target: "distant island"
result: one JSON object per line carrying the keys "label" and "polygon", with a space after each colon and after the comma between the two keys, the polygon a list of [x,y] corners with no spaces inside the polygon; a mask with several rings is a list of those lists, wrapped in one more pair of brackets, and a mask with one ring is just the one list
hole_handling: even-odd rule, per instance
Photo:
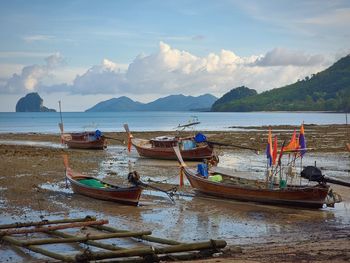
{"label": "distant island", "polygon": [[56,110],[47,108],[48,107],[43,106],[43,100],[39,95],[38,93],[29,93],[24,97],[20,98],[16,105],[16,112],[56,112]]}
{"label": "distant island", "polygon": [[321,111],[350,112],[350,55],[342,58],[327,69],[297,82],[293,84],[263,92],[259,94],[254,90],[244,87],[239,87],[230,91],[224,95],[213,104],[211,111],[232,112],[267,111]]}
{"label": "distant island", "polygon": [[132,111],[210,111],[213,104],[217,99],[216,97],[210,94],[205,94],[197,97],[191,96],[186,96],[181,94],[179,95],[172,95],[162,98],[160,98],[152,102],[148,103],[143,103],[131,100],[130,98],[124,96],[117,98],[113,98],[109,100],[103,101],[90,108],[85,111],[88,112],[109,112]]}

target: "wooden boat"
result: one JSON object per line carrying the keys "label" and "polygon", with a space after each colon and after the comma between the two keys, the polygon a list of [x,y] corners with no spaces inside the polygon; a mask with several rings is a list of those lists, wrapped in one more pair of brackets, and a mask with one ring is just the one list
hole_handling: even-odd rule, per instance
{"label": "wooden boat", "polygon": [[[270,204],[287,205],[314,208],[322,208],[324,204],[332,206],[332,203],[328,203],[326,200],[329,192],[329,185],[321,183],[314,185],[288,185],[282,188],[277,185],[269,185],[263,181],[253,180],[226,174],[218,174],[210,171],[207,178],[198,173],[197,171],[189,168],[184,162],[178,147],[173,147],[178,159],[181,164],[181,168],[189,181],[192,187],[198,191],[205,194],[221,198],[225,198],[246,201],[252,201]],[[223,179],[220,181],[212,181],[211,178],[218,175]]]}
{"label": "wooden boat", "polygon": [[106,139],[99,130],[93,131],[78,132],[70,133],[66,133],[64,132],[64,128],[61,109],[61,101],[59,101],[59,105],[60,117],[61,122],[58,124],[60,129],[61,135],[61,144],[65,144],[69,147],[67,148],[82,149],[105,149],[107,146],[107,141]]}
{"label": "wooden boat", "polygon": [[96,131],[89,132],[67,133],[61,133],[61,140],[63,144],[66,144],[69,148],[80,149],[105,149],[107,146],[107,141],[105,137],[101,135],[98,135],[98,130]]}
{"label": "wooden boat", "polygon": [[181,154],[185,160],[197,160],[210,159],[214,158],[213,147],[206,142],[196,143],[193,137],[183,138],[171,136],[162,136],[150,139],[151,140],[144,139],[134,138],[131,133],[126,123],[124,126],[129,138],[129,150],[131,145],[135,147],[139,155],[143,157],[159,159],[167,159],[176,160],[176,156],[174,152],[173,147],[178,145],[181,150]]}
{"label": "wooden boat", "polygon": [[80,173],[76,172],[71,169],[66,164],[66,170],[65,174],[68,181],[69,181],[74,192],[80,194],[90,197],[98,199],[116,202],[129,205],[137,206],[139,201],[140,196],[143,188],[136,186],[124,187],[111,184],[105,182],[94,177],[87,176]]}

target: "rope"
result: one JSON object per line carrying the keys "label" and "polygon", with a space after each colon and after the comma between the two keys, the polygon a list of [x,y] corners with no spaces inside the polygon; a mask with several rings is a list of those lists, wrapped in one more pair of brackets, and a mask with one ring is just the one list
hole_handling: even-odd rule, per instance
{"label": "rope", "polygon": [[141,186],[146,188],[150,188],[158,191],[166,193],[171,201],[173,202],[171,203],[175,203],[174,199],[173,198],[174,194],[177,190],[176,186],[168,190],[164,190],[160,188],[147,184],[141,181],[140,178],[139,174],[135,171],[128,173],[128,181],[133,184],[137,186]]}

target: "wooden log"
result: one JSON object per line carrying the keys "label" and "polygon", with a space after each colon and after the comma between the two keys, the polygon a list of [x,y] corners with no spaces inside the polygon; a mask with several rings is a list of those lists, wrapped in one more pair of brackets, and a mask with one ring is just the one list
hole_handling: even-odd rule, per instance
{"label": "wooden log", "polygon": [[86,218],[68,219],[52,220],[48,220],[33,222],[16,222],[16,223],[0,225],[0,229],[17,228],[27,227],[34,226],[39,226],[53,224],[68,223],[81,222],[92,221],[96,221],[96,218],[92,217],[84,217]]}
{"label": "wooden log", "polygon": [[39,239],[26,241],[20,241],[23,246],[48,244],[65,243],[84,242],[91,240],[97,240],[115,238],[132,237],[136,237],[144,235],[149,235],[153,233],[150,231],[143,231],[141,232],[132,232],[118,233],[114,233],[95,235],[90,235],[88,234],[84,236],[79,237],[61,238],[60,238]]}
{"label": "wooden log", "polygon": [[[161,238],[147,235],[142,235],[144,236],[138,237],[143,240],[152,242],[157,243],[169,245],[175,245],[184,244],[180,242],[174,240],[166,239]],[[123,232],[127,232],[129,231],[117,229],[109,226],[92,226],[97,229],[115,233]]]}
{"label": "wooden log", "polygon": [[[49,251],[39,247],[35,246],[27,246],[25,248],[34,252],[42,254],[48,257],[56,259],[61,261],[68,262],[75,262],[75,258],[71,256],[67,255],[63,255]],[[17,247],[22,247],[21,241],[18,240],[9,236],[4,236],[3,235],[2,240],[4,240],[12,245],[19,246]]]}
{"label": "wooden log", "polygon": [[0,238],[5,235],[18,234],[22,234],[40,232],[46,232],[52,230],[64,229],[68,228],[81,227],[86,226],[99,225],[108,224],[108,220],[100,220],[96,221],[92,221],[82,222],[71,223],[60,225],[44,227],[39,227],[28,229],[11,229],[0,231]]}
{"label": "wooden log", "polygon": [[[102,243],[100,242],[89,240],[85,242],[85,243],[89,245],[101,248],[108,250],[112,250],[112,251],[116,250],[123,249],[123,247],[120,247],[115,245]],[[72,235],[59,231],[55,230],[57,231],[51,231],[47,233],[52,235],[59,236],[65,238],[69,238],[74,237],[76,236]]]}
{"label": "wooden log", "polygon": [[139,256],[144,256],[156,254],[162,254],[184,252],[193,251],[197,250],[216,249],[224,248],[227,243],[223,240],[211,240],[206,242],[190,243],[170,246],[161,248],[152,247],[146,248],[139,248],[125,249],[117,251],[103,252],[93,252],[77,254],[75,258],[78,262],[80,261],[99,260],[111,258]]}

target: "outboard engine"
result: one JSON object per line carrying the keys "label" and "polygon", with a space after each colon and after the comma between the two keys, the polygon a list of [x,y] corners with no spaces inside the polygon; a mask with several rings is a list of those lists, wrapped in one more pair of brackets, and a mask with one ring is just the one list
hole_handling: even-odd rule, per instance
{"label": "outboard engine", "polygon": [[324,183],[326,182],[325,178],[320,169],[315,166],[308,166],[302,170],[301,173],[301,177],[302,177],[309,180],[310,181],[315,181],[319,183]]}
{"label": "outboard engine", "polygon": [[133,184],[136,185],[142,184],[140,180],[140,175],[135,171],[131,172],[128,175],[128,181]]}

